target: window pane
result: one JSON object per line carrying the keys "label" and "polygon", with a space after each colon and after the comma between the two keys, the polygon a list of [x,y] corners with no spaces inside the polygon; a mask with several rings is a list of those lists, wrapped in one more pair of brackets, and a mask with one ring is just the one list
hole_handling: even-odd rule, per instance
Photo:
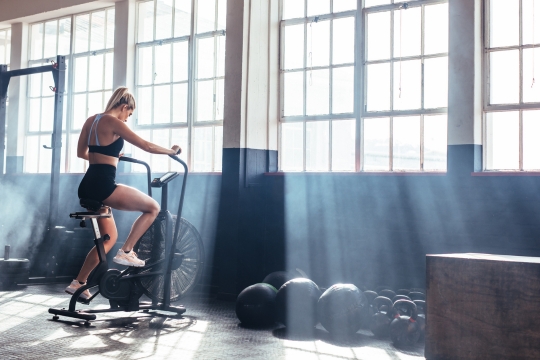
{"label": "window pane", "polygon": [[332,171],[355,171],[355,156],[356,120],[341,120],[337,121],[335,119],[332,123]]}
{"label": "window pane", "polygon": [[187,122],[187,114],[188,92],[188,86],[186,82],[182,84],[177,84],[173,85],[173,117],[172,122]]}
{"label": "window pane", "polygon": [[365,0],[364,5],[366,8],[369,7],[381,5],[390,4],[391,2],[391,0]]}
{"label": "window pane", "polygon": [[224,116],[224,79],[220,79],[215,81],[216,85],[215,104],[215,119],[213,120],[223,120]]}
{"label": "window pane", "polygon": [[45,58],[51,58],[57,56],[57,27],[58,25],[56,20],[45,23],[45,32],[44,55]]}
{"label": "window pane", "polygon": [[29,104],[28,105],[29,110],[28,123],[28,130],[31,131],[40,131],[41,115],[41,98],[33,98],[28,100]]}
{"label": "window pane", "polygon": [[511,50],[509,51],[499,51],[490,53],[490,104],[502,104],[519,103],[519,50]]}
{"label": "window pane", "polygon": [[540,169],[540,152],[540,110],[535,110],[533,111],[523,111],[523,169],[525,170]]}
{"label": "window pane", "polygon": [[363,170],[367,171],[380,170],[389,171],[389,154],[390,132],[390,123],[389,118],[375,118],[371,119],[363,119]]}
{"label": "window pane", "polygon": [[105,15],[105,11],[98,11],[100,12],[95,12],[91,14],[91,26],[90,43],[90,50],[99,50],[105,48],[105,24],[106,20]]}
{"label": "window pane", "polygon": [[89,79],[88,90],[91,91],[98,90],[102,90],[103,88],[104,61],[104,55],[102,54],[100,55],[94,55],[89,57],[89,75],[90,73]]}
{"label": "window pane", "polygon": [[39,136],[26,136],[26,147],[24,155],[24,171],[28,173],[38,173],[39,153],[39,146],[40,148],[39,140]]}
{"label": "window pane", "polygon": [[48,96],[53,94],[51,87],[54,87],[55,85],[54,79],[52,75],[52,72],[46,72],[42,74],[42,96]]}
{"label": "window pane", "polygon": [[380,64],[367,65],[367,111],[381,111],[390,109],[390,63],[384,63]]}
{"label": "window pane", "polygon": [[304,0],[285,0],[287,1],[283,1],[283,12],[282,19],[286,20],[284,19],[299,18],[304,17]]}
{"label": "window pane", "polygon": [[328,66],[330,58],[330,21],[321,21],[316,23],[314,22],[310,23],[307,29],[307,43],[308,47],[307,52],[308,57],[307,62],[307,67],[316,66]]}
{"label": "window pane", "polygon": [[39,156],[38,173],[51,173],[52,157],[52,151],[48,149],[43,148],[43,145],[51,146],[51,135],[50,134],[46,135],[41,135],[39,138],[40,143],[39,148]]}
{"label": "window pane", "polygon": [[88,119],[87,112],[86,94],[77,94],[73,96],[73,102],[73,129],[76,130],[81,129],[84,123]]}
{"label": "window pane", "polygon": [[223,127],[221,126],[215,126],[214,129],[214,169],[215,172],[221,172],[222,170],[222,165],[223,143]]}
{"label": "window pane", "polygon": [[163,44],[155,47],[155,70],[154,68],[155,75],[154,82],[155,84],[169,82],[171,81],[171,44]]}
{"label": "window pane", "polygon": [[85,52],[89,50],[88,46],[89,36],[89,30],[90,14],[85,14],[87,15],[76,16],[75,21],[75,53]]}
{"label": "window pane", "polygon": [[419,109],[421,105],[421,60],[412,60],[408,61],[394,62],[394,93],[393,98],[394,102],[393,106],[394,110]]}
{"label": "window pane", "polygon": [[372,13],[367,15],[367,60],[369,61],[386,59],[390,59],[391,40],[390,42],[391,37],[390,32],[391,27],[390,24],[391,14],[388,10],[387,12],[382,12]]}
{"label": "window pane", "polygon": [[447,166],[447,115],[435,115],[433,116],[424,116],[424,170],[446,170]]}
{"label": "window pane", "polygon": [[42,108],[41,109],[41,131],[51,131],[51,133],[53,129],[54,115],[54,97],[43,97],[41,104]]}
{"label": "window pane", "polygon": [[214,37],[206,38],[197,40],[197,79],[208,78],[212,78],[214,75]]}
{"label": "window pane", "polygon": [[[172,134],[171,146],[176,145],[180,146],[182,150],[179,158],[185,161],[189,158],[188,149],[189,149],[188,144],[188,127],[183,127],[185,128],[180,128],[172,129]],[[171,171],[183,171],[183,169],[179,163],[175,161],[171,161]]]}
{"label": "window pane", "polygon": [[519,169],[519,112],[514,111],[512,112],[502,112],[488,113],[486,122],[487,138],[487,163],[486,168],[491,170],[495,169],[500,170],[515,170]]}
{"label": "window pane", "polygon": [[142,42],[151,41],[154,39],[153,33],[154,17],[154,1],[149,1],[147,2],[139,3],[139,9],[137,30],[138,32],[138,42]]}
{"label": "window pane", "polygon": [[304,63],[304,24],[290,26],[284,27],[284,53],[283,57],[284,59],[283,63],[284,69],[302,68]]}
{"label": "window pane", "polygon": [[426,6],[425,7],[425,14],[424,49],[424,54],[429,54],[444,53],[448,52],[448,3]]}
{"label": "window pane", "polygon": [[439,58],[424,59],[424,108],[434,108],[447,107],[448,101],[448,57],[441,57]]}
{"label": "window pane", "polygon": [[332,80],[333,81],[332,92],[332,113],[349,113],[354,111],[354,67],[344,67],[342,68],[334,68]]}
{"label": "window pane", "polygon": [[[167,172],[169,168],[169,157],[165,155],[161,154],[152,154],[152,172]],[[166,148],[170,148],[170,144],[169,135],[170,129],[157,129],[152,131],[152,141],[153,143]]]}
{"label": "window pane", "polygon": [[308,71],[306,75],[306,115],[312,115],[329,114],[329,69],[323,69],[319,70]]}
{"label": "window pane", "polygon": [[490,32],[490,47],[498,47],[515,45],[519,45],[519,1],[497,0],[490,0],[490,20],[489,24]]}
{"label": "window pane", "polygon": [[333,64],[354,63],[354,52],[355,46],[354,42],[355,36],[355,20],[352,16],[347,18],[339,19],[333,21]]}
{"label": "window pane", "polygon": [[101,92],[98,92],[94,93],[89,93],[88,96],[88,117],[98,114],[102,113],[104,109],[103,102],[103,93]]}
{"label": "window pane", "polygon": [[70,134],[70,152],[69,171],[72,173],[81,173],[85,172],[85,160],[77,157],[77,149],[79,134]]}
{"label": "window pane", "polygon": [[286,171],[303,171],[303,123],[282,123],[281,126],[281,170]]}
{"label": "window pane", "polygon": [[394,11],[394,58],[409,56],[421,55],[421,7],[411,8],[404,10],[403,9]]}
{"label": "window pane", "polygon": [[224,36],[216,36],[217,46],[217,66],[216,75],[217,77],[224,76],[225,74],[225,55],[226,37]]}
{"label": "window pane", "polygon": [[334,13],[351,10],[355,10],[357,5],[357,4],[356,0],[337,0],[339,1],[334,0],[333,3],[333,11]]}
{"label": "window pane", "polygon": [[[113,83],[113,67],[114,53],[107,53],[105,56],[105,82],[103,86],[104,89],[112,89]],[[106,101],[109,98],[105,98]]]}
{"label": "window pane", "polygon": [[28,91],[29,97],[37,97],[41,96],[41,92],[42,86],[41,82],[42,80],[42,74],[31,74],[33,75],[29,75],[29,87]]}
{"label": "window pane", "polygon": [[43,58],[43,43],[44,29],[43,31],[44,23],[39,23],[41,24],[36,24],[31,26],[31,59],[39,59]]}
{"label": "window pane", "polygon": [[138,65],[137,63],[138,70],[138,74],[137,83],[140,85],[147,85],[152,84],[153,78],[153,72],[152,55],[153,47],[140,47],[138,53]]}
{"label": "window pane", "polygon": [[188,80],[188,44],[187,40],[182,42],[176,43],[173,44],[173,81],[175,82]]}
{"label": "window pane", "polygon": [[293,72],[289,73],[284,73],[284,116],[303,115],[303,103],[304,95],[303,78],[304,72]]}
{"label": "window pane", "polygon": [[198,5],[197,10],[197,34],[213,31],[215,29],[216,13],[216,7],[215,0],[197,0]]}
{"label": "window pane", "polygon": [[69,55],[71,46],[71,18],[67,18],[59,20],[59,24],[58,55]]}
{"label": "window pane", "polygon": [[[540,102],[540,49],[536,48],[532,49],[523,49],[523,102]],[[534,77],[534,83],[532,82]],[[538,26],[540,29],[540,24]]]}
{"label": "window pane", "polygon": [[312,16],[331,13],[330,12],[330,1],[328,0],[307,0],[307,16]]}
{"label": "window pane", "polygon": [[154,86],[154,123],[170,123],[170,118],[171,106],[170,102],[171,92],[170,94],[171,89],[170,85],[164,85],[160,86]]}
{"label": "window pane", "polygon": [[213,118],[214,100],[214,91],[213,87],[214,81],[210,80],[211,81],[199,81],[196,83],[197,89],[197,95],[196,99],[197,107],[197,121],[210,121],[214,120]]}
{"label": "window pane", "polygon": [[306,171],[329,171],[329,121],[317,121],[315,122],[306,122]]}
{"label": "window pane", "polygon": [[166,39],[172,37],[172,30],[173,0],[156,0],[156,39]]}
{"label": "window pane", "polygon": [[7,64],[9,61],[6,55],[6,43],[7,31],[4,31],[0,30],[0,64]]}
{"label": "window pane", "polygon": [[[136,159],[141,160],[150,164],[151,168],[153,168],[151,161],[151,154],[135,146],[132,146],[132,156]],[[137,135],[143,139],[151,142],[151,137],[150,130],[136,130]],[[145,167],[141,166],[132,166],[131,168],[133,172],[146,172]]]}
{"label": "window pane", "polygon": [[226,13],[227,1],[218,1],[218,19],[217,30],[225,30],[226,28]]}
{"label": "window pane", "polygon": [[74,91],[77,92],[87,91],[88,63],[88,57],[80,57],[75,59],[75,63],[74,86]]}
{"label": "window pane", "polygon": [[115,10],[110,8],[107,12],[107,24],[106,44],[106,48],[112,48],[114,47],[115,25]]}
{"label": "window pane", "polygon": [[393,122],[393,170],[420,170],[420,116],[411,116],[409,117],[394,117]]}
{"label": "window pane", "polygon": [[175,1],[175,13],[174,36],[177,37],[189,35],[190,31],[191,23],[191,1]]}
{"label": "window pane", "polygon": [[152,87],[143,87],[138,89],[137,108],[137,124],[140,125],[150,124],[152,121]]}
{"label": "window pane", "polygon": [[213,159],[213,127],[195,127],[193,133],[194,131],[194,135],[193,154],[194,162],[193,171],[198,172],[208,172],[212,171]]}

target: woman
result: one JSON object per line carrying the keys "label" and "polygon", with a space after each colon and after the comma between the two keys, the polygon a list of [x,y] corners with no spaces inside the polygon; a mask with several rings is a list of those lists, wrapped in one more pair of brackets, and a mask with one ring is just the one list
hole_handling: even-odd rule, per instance
{"label": "woman", "polygon": [[[79,186],[78,197],[100,201],[105,205],[115,209],[129,211],[141,211],[142,215],[136,219],[124,244],[112,260],[118,264],[130,266],[144,266],[144,261],[137,258],[133,248],[136,243],[150,226],[158,214],[160,209],[159,205],[153,198],[134,188],[124,185],[115,183],[116,170],[124,140],[150,153],[156,154],[173,155],[180,153],[180,147],[175,145],[168,149],[146,141],[131,131],[125,123],[136,107],[134,96],[124,87],[119,87],[112,95],[103,114],[95,115],[87,119],[82,129],[78,142],[77,153],[78,157],[89,161],[89,167]],[[88,254],[79,274],[65,290],[68,294],[73,294],[76,290],[85,284],[89,275],[99,262],[95,246]],[[104,242],[105,253],[109,252],[116,242],[118,235],[113,216],[106,218],[98,218],[98,222],[100,233],[109,235],[110,239]],[[91,297],[90,291],[86,290],[79,296],[86,300]]]}

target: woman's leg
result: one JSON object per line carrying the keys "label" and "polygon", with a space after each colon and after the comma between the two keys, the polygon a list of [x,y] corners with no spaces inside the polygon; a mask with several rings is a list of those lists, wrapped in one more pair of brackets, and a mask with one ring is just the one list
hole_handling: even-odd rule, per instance
{"label": "woman's leg", "polygon": [[121,250],[128,252],[131,251],[136,243],[151,225],[159,213],[160,209],[159,205],[153,198],[134,188],[125,185],[119,184],[112,194],[108,198],[103,201],[104,204],[118,210],[133,211],[141,211],[142,213],[136,220],[132,226],[131,230]]}
{"label": "woman's leg", "polygon": [[[103,241],[104,249],[107,254],[115,244],[118,237],[117,229],[115,223],[113,216],[109,218],[99,218],[97,219],[100,232],[103,237],[107,233],[110,237],[109,241]],[[99,264],[99,259],[95,245],[90,251],[87,256],[83,265],[76,279],[78,282],[85,283],[92,270]]]}

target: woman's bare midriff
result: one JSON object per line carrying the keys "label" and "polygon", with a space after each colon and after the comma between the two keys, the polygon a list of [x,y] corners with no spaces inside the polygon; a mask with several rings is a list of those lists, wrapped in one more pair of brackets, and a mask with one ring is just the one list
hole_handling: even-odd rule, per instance
{"label": "woman's bare midriff", "polygon": [[98,153],[90,153],[88,154],[89,158],[89,163],[92,164],[104,164],[111,165],[115,167],[117,167],[117,166],[119,159],[115,157],[110,156]]}

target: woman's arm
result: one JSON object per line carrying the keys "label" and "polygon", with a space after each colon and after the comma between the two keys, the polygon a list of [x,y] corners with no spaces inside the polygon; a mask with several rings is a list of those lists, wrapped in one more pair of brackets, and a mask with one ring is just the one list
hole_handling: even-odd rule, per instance
{"label": "woman's arm", "polygon": [[85,160],[89,160],[88,145],[87,143],[88,139],[88,127],[85,122],[85,124],[79,136],[77,148],[77,156]]}
{"label": "woman's arm", "polygon": [[110,120],[114,132],[121,137],[130,143],[149,153],[156,154],[176,155],[180,148],[176,145],[169,149],[160,146],[145,140],[140,137],[136,134],[123,122],[115,119],[114,120]]}

